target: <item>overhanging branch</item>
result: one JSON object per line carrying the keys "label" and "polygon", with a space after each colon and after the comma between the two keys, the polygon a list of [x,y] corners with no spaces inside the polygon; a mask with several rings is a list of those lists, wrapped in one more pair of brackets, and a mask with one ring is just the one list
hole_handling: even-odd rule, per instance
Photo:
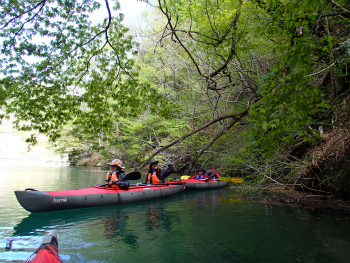
{"label": "overhanging branch", "polygon": [[243,117],[248,114],[250,107],[248,107],[243,111],[237,114],[227,115],[222,116],[215,119],[194,130],[193,131],[186,134],[180,138],[164,146],[151,155],[148,159],[141,163],[137,168],[133,168],[137,170],[143,168],[148,162],[150,160],[156,155],[165,150],[183,141],[187,138],[200,131],[208,127],[213,124],[225,119],[230,118],[232,118],[234,123],[229,127],[223,134],[221,136],[229,130],[233,125],[235,123],[241,119]]}

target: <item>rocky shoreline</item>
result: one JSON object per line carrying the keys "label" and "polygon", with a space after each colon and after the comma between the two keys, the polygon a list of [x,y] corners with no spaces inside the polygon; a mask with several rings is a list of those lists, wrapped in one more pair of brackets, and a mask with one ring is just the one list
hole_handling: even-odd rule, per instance
{"label": "rocky shoreline", "polygon": [[267,204],[280,205],[284,205],[293,207],[309,209],[314,210],[334,210],[346,212],[350,214],[350,200],[342,199],[332,196],[319,195],[293,190],[289,190],[282,187],[277,186],[273,186],[266,189],[255,195],[250,197],[250,200],[254,202]]}

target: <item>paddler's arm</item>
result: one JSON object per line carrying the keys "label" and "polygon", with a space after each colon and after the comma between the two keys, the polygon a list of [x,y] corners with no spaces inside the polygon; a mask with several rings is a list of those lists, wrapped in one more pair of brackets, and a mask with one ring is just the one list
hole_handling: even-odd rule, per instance
{"label": "paddler's arm", "polygon": [[164,160],[167,162],[168,166],[168,168],[164,170],[161,171],[160,178],[159,177],[160,181],[164,181],[164,179],[170,175],[173,171],[173,167],[169,159],[169,157],[168,157]]}
{"label": "paddler's arm", "polygon": [[118,179],[121,181],[125,180],[126,179],[126,175],[124,171],[121,171],[118,175]]}

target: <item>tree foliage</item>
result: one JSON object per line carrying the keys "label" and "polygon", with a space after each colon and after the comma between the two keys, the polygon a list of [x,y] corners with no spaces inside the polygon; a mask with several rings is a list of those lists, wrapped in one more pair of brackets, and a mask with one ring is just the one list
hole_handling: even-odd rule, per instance
{"label": "tree foliage", "polygon": [[[93,0],[69,1],[52,0],[50,1],[10,1],[1,3],[1,11],[0,22],[1,31],[0,35],[2,42],[0,69],[3,75],[0,87],[4,91],[0,101],[0,106],[4,106],[6,113],[15,115],[17,128],[24,130],[35,130],[49,135],[53,142],[59,137],[62,127],[69,122],[86,133],[99,137],[102,141],[107,140],[114,133],[115,128],[110,120],[116,120],[121,116],[135,116],[148,107],[144,102],[151,98],[161,98],[157,92],[146,83],[138,81],[138,70],[134,65],[132,56],[137,54],[137,45],[127,33],[128,29],[121,22],[124,15],[115,13],[114,17],[108,0],[104,2],[108,15],[102,23],[95,25],[89,19],[90,14],[102,8],[99,2]],[[156,109],[162,102],[150,105],[151,109]],[[35,142],[35,135],[29,141]],[[119,5],[117,1],[115,8],[118,9]]]}
{"label": "tree foliage", "polygon": [[314,0],[316,1],[290,1],[285,2],[273,1],[256,1],[257,5],[266,12],[267,18],[261,25],[260,32],[273,40],[274,44],[274,52],[280,54],[278,63],[274,65],[269,73],[265,76],[261,85],[262,98],[259,104],[255,107],[252,115],[256,124],[251,133],[252,139],[251,144],[269,155],[273,154],[277,151],[285,149],[294,141],[301,138],[305,141],[313,142],[316,138],[309,129],[309,125],[315,122],[322,124],[325,120],[320,118],[330,107],[334,98],[346,89],[346,85],[337,87],[335,83],[328,83],[324,81],[324,71],[328,71],[333,79],[342,79],[344,75],[338,73],[346,71],[349,64],[340,63],[347,55],[337,51],[338,45],[347,43],[349,34],[349,19],[341,15],[340,7],[334,2]]}

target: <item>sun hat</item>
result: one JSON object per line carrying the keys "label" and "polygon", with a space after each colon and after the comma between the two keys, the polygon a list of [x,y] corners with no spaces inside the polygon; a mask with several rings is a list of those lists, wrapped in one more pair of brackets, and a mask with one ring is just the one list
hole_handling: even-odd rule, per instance
{"label": "sun hat", "polygon": [[157,160],[153,159],[148,162],[150,164],[148,165],[157,164],[159,163]]}
{"label": "sun hat", "polygon": [[110,166],[118,166],[123,169],[125,169],[125,166],[124,166],[122,161],[119,159],[115,159],[113,160],[109,163],[107,164]]}

